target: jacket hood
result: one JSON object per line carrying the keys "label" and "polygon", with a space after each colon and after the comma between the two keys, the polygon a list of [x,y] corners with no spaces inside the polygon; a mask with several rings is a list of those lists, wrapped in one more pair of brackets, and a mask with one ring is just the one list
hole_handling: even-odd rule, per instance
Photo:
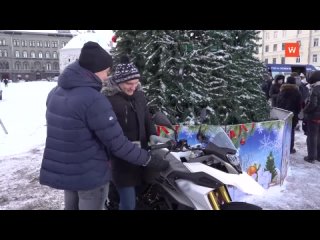
{"label": "jacket hood", "polygon": [[59,86],[65,89],[70,89],[78,87],[91,87],[96,89],[100,91],[102,87],[102,83],[100,79],[93,73],[86,69],[80,66],[78,60],[76,62],[72,63],[66,67],[66,68],[59,77],[58,82],[58,86]]}

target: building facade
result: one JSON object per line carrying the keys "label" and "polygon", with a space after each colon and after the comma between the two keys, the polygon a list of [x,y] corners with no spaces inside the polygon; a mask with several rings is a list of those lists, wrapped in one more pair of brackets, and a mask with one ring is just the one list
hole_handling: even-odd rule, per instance
{"label": "building facade", "polygon": [[73,36],[70,32],[66,31],[54,33],[24,32],[18,31],[0,31],[0,78],[3,79],[7,78],[13,80],[13,81],[24,80],[28,81],[44,79],[50,79],[59,75],[59,49],[63,48]]}
{"label": "building facade", "polygon": [[[261,37],[260,41],[261,47],[259,47],[259,53],[258,55],[259,59],[266,63],[287,64],[310,64],[316,67],[320,67],[320,30],[263,30],[259,32]],[[299,41],[300,49],[300,57],[295,58],[291,57],[285,57],[285,50],[284,43],[295,43]]]}

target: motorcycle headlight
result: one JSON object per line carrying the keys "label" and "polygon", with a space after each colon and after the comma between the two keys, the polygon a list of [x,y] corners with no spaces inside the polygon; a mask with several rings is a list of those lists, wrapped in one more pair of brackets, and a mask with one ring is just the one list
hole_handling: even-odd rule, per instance
{"label": "motorcycle headlight", "polygon": [[226,155],[226,156],[232,165],[236,166],[240,165],[240,160],[238,156],[237,155],[227,154]]}

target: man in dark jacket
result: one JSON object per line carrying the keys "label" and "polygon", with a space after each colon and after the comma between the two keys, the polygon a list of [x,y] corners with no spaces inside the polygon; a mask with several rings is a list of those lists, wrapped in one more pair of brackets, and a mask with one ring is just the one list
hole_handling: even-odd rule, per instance
{"label": "man in dark jacket", "polygon": [[277,102],[277,98],[280,91],[280,88],[284,81],[285,77],[285,76],[281,74],[277,74],[279,75],[276,75],[272,84],[270,88],[269,95],[271,99],[271,106],[274,107],[276,106]]}
{"label": "man in dark jacket", "polygon": [[[109,85],[102,89],[102,93],[107,96],[114,110],[120,125],[124,131],[124,135],[130,140],[141,146],[145,150],[148,146],[148,142],[151,135],[156,135],[156,130],[151,118],[147,105],[146,97],[143,92],[139,81],[140,77],[138,70],[133,63],[130,63],[128,57],[124,56],[120,59],[120,64],[116,66],[114,74],[109,82]],[[120,197],[120,201],[119,210],[134,210],[136,203],[136,187],[142,184],[143,168],[125,161],[116,157],[111,158],[112,174],[112,180],[116,187]],[[115,192],[110,191],[109,198],[110,202],[114,201]]]}
{"label": "man in dark jacket", "polygon": [[291,140],[290,153],[294,153],[297,151],[294,149],[295,129],[295,128],[298,123],[298,115],[301,110],[302,102],[302,98],[297,85],[296,84],[296,80],[295,78],[291,76],[287,78],[287,82],[280,87],[280,92],[277,98],[277,107],[280,108],[293,112],[292,127],[291,136]]}
{"label": "man in dark jacket", "polygon": [[308,81],[311,87],[311,91],[309,99],[303,111],[304,112],[304,116],[307,122],[307,144],[308,156],[305,157],[304,160],[313,164],[315,160],[320,161],[320,71],[314,71],[311,75]]}
{"label": "man in dark jacket", "polygon": [[79,60],[69,65],[59,77],[58,84],[48,95],[46,116],[47,122],[47,136],[43,159],[40,171],[40,183],[58,189],[64,190],[65,204],[65,209],[92,209],[102,209],[107,193],[110,177],[109,161],[111,154],[134,164],[162,170],[168,168],[168,163],[161,159],[151,158],[148,152],[136,146],[125,137],[110,103],[100,92],[103,81],[107,80],[109,70],[112,65],[112,58],[100,45],[94,42],[87,42],[82,48]]}

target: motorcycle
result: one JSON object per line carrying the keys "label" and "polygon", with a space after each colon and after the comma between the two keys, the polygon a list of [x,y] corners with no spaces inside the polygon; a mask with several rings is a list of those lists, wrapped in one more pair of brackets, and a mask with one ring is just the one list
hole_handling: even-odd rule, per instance
{"label": "motorcycle", "polygon": [[[236,154],[237,150],[228,136],[221,127],[217,127],[216,134],[209,139],[201,132],[202,124],[206,116],[205,108],[201,113],[200,120],[201,124],[197,136],[200,144],[195,146],[189,146],[187,141],[183,139],[177,140],[177,133],[168,119],[162,112],[157,112],[154,116],[155,123],[173,130],[175,134],[175,141],[162,137],[156,136],[152,136],[150,140],[152,154],[159,154],[165,161],[169,161],[169,167],[166,171],[160,172],[147,170],[144,177],[147,183],[143,189],[137,194],[137,209],[168,210],[177,210],[182,209],[189,210],[261,210],[261,207],[251,204],[243,202],[233,202],[228,191],[228,186],[233,186],[248,194],[253,194],[262,195],[266,190],[246,173],[241,170],[239,158]],[[109,203],[109,209],[112,204]]]}

